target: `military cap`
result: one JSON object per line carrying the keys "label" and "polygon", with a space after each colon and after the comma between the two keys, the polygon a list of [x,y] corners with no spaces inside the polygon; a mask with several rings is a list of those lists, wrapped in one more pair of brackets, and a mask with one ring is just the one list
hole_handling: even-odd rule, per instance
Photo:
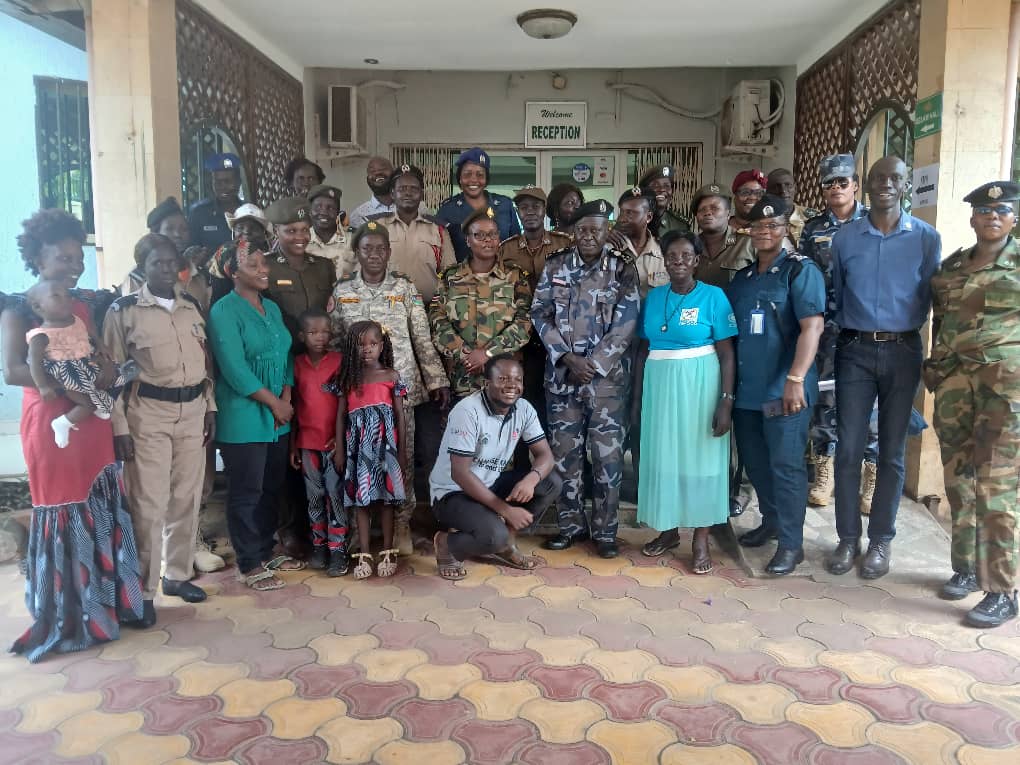
{"label": "military cap", "polygon": [[750,181],[754,181],[760,184],[762,188],[767,188],[767,179],[764,173],[758,169],[748,169],[737,174],[731,187],[731,191],[735,193],[742,185]]}
{"label": "military cap", "polygon": [[545,192],[542,188],[529,184],[515,191],[513,200],[516,204],[522,197],[528,197],[546,203],[547,201],[547,196]]}
{"label": "military cap", "polygon": [[351,248],[356,252],[360,242],[366,235],[378,235],[384,238],[388,245],[390,241],[389,234],[386,226],[373,220],[369,220],[360,226],[352,236],[351,243]]}
{"label": "military cap", "polygon": [[470,225],[476,221],[483,219],[495,220],[495,213],[491,206],[473,211],[460,225],[462,232],[467,233]]}
{"label": "military cap", "polygon": [[424,175],[421,169],[413,165],[403,164],[393,170],[389,177],[389,186],[391,190],[398,179],[404,175],[411,175],[417,178],[424,191],[425,186]]}
{"label": "military cap", "polygon": [[204,166],[207,171],[240,170],[241,164],[240,158],[235,154],[229,153],[218,153],[205,158]]}
{"label": "military cap", "polygon": [[267,208],[265,213],[268,220],[272,223],[278,225],[283,225],[310,220],[309,201],[303,197],[284,197],[275,201]]}
{"label": "military cap", "polygon": [[327,184],[320,184],[311,188],[307,196],[307,201],[310,203],[319,196],[328,196],[339,204],[339,201],[342,195],[342,191],[338,188]]}
{"label": "military cap", "polygon": [[184,212],[175,197],[172,196],[167,198],[148,213],[146,221],[147,228],[151,231],[156,231],[164,220],[174,215],[180,215],[184,216]]}
{"label": "military cap", "polygon": [[691,203],[690,212],[692,216],[696,214],[701,201],[706,198],[714,196],[720,197],[731,203],[731,196],[725,192],[724,187],[714,183],[704,185],[697,190],[694,195]]}
{"label": "military cap", "polygon": [[575,223],[585,217],[604,217],[608,218],[614,211],[614,207],[609,203],[604,200],[596,199],[585,203],[577,209],[572,220]]}
{"label": "military cap", "polygon": [[765,194],[755,205],[749,212],[747,217],[748,221],[752,222],[764,219],[787,215],[789,211],[787,203],[783,198],[770,194]]}
{"label": "military cap", "polygon": [[649,202],[650,207],[654,208],[655,204],[655,196],[649,190],[636,186],[625,191],[620,197],[618,201],[618,206],[628,201],[635,199],[644,199]]}
{"label": "military cap", "polygon": [[1016,202],[1020,197],[1020,184],[1005,180],[990,182],[976,188],[964,197],[963,201],[974,206]]}
{"label": "military cap", "polygon": [[478,147],[473,147],[462,152],[457,158],[455,164],[457,180],[459,181],[462,170],[465,164],[470,163],[479,165],[484,169],[487,180],[488,179],[491,162],[489,155],[482,149]]}
{"label": "military cap", "polygon": [[819,172],[821,184],[837,178],[852,178],[856,173],[856,167],[853,154],[835,154],[824,157],[819,163]]}
{"label": "military cap", "polygon": [[654,180],[660,178],[666,178],[672,180],[675,174],[673,168],[669,166],[658,166],[644,172],[639,181],[638,186],[644,187],[649,185]]}
{"label": "military cap", "polygon": [[255,221],[261,225],[264,229],[268,229],[268,222],[261,208],[251,203],[247,203],[238,207],[232,215],[226,213],[226,219],[229,227],[232,229],[237,222],[244,219],[250,219]]}

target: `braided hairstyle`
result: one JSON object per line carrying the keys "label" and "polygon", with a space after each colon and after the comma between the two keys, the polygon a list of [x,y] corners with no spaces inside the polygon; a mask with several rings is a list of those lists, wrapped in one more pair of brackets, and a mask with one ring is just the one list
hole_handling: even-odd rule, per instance
{"label": "braided hairstyle", "polygon": [[362,386],[364,377],[360,349],[361,338],[370,331],[375,331],[380,337],[382,341],[382,350],[379,361],[382,367],[389,369],[394,369],[394,353],[390,335],[378,322],[367,320],[355,322],[348,328],[343,340],[342,347],[343,360],[336,382],[341,392],[346,395]]}

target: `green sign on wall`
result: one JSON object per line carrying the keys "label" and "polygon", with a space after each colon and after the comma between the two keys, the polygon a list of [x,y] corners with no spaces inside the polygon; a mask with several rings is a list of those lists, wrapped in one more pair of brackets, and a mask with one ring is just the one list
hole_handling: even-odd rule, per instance
{"label": "green sign on wall", "polygon": [[939,92],[918,101],[915,109],[914,122],[914,136],[915,140],[941,132],[942,104],[942,93]]}

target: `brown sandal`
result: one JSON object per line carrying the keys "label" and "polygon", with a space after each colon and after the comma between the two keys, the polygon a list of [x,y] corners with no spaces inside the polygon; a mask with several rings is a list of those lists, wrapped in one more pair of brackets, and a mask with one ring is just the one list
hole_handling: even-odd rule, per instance
{"label": "brown sandal", "polygon": [[264,566],[260,566],[245,574],[238,572],[238,579],[251,589],[260,592],[269,591],[283,588],[286,585],[284,581],[275,576],[272,570]]}
{"label": "brown sandal", "polygon": [[467,576],[467,572],[462,562],[458,561],[449,551],[447,546],[445,554],[440,554],[439,536],[447,532],[438,531],[433,538],[436,555],[437,570],[440,577],[449,581],[458,581],[463,579]]}
{"label": "brown sandal", "polygon": [[279,555],[262,564],[265,569],[272,571],[289,572],[304,570],[307,565],[303,562],[286,555]]}
{"label": "brown sandal", "polygon": [[708,541],[706,538],[704,546],[700,549],[696,538],[692,545],[692,572],[697,575],[706,575],[710,573],[714,570],[714,564],[711,558],[708,545]]}
{"label": "brown sandal", "polygon": [[497,564],[520,570],[534,570],[538,565],[538,561],[535,557],[523,555],[515,544],[500,552],[490,554],[486,557],[496,562]]}

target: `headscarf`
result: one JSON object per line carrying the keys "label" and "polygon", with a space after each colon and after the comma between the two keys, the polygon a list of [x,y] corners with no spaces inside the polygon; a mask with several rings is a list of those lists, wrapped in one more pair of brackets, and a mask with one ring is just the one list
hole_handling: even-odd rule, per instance
{"label": "headscarf", "polygon": [[251,245],[247,239],[243,238],[235,242],[230,243],[220,247],[213,256],[210,266],[210,273],[214,276],[221,278],[231,279],[237,270],[239,261],[261,250]]}

